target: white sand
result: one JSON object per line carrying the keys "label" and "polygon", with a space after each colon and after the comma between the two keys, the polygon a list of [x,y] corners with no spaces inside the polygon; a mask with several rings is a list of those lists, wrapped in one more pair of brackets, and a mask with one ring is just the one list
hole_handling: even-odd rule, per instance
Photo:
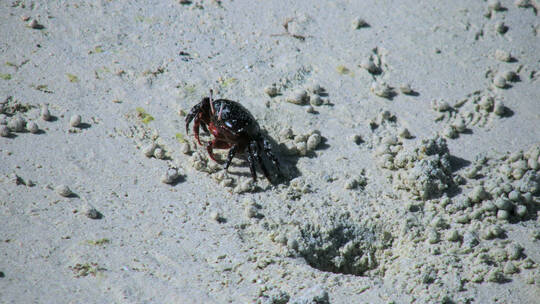
{"label": "white sand", "polygon": [[[466,303],[535,303],[540,295],[540,200],[525,181],[540,174],[532,162],[540,142],[540,21],[533,7],[524,8],[505,0],[500,11],[489,10],[492,1],[252,1],[195,1],[184,6],[177,1],[140,2],[130,1],[3,1],[0,5],[0,90],[6,124],[16,116],[37,123],[42,133],[12,132],[0,141],[0,303],[287,303],[308,303],[327,293],[331,303]],[[251,180],[245,157],[236,158],[229,171],[232,187],[219,184],[223,174],[198,171],[194,160],[200,155],[204,171],[218,171],[222,166],[206,160],[202,146],[194,156],[184,155],[176,133],[193,143],[192,132],[186,137],[183,115],[212,88],[218,97],[240,101],[279,146],[274,147],[288,178],[275,187],[260,178],[254,191],[238,195],[233,189]],[[406,179],[422,159],[444,160],[451,154],[452,171],[444,176],[457,184],[423,201],[410,194],[421,184]],[[411,151],[436,134],[444,134],[462,118],[467,130],[447,142],[449,151],[432,156],[417,152],[405,168],[392,168],[399,148]],[[279,135],[288,126],[297,136],[319,130],[324,141],[306,156],[288,155],[285,146],[294,142]],[[286,102],[287,95],[316,83],[325,88],[324,104],[307,113],[307,107]],[[505,183],[518,193],[505,221],[500,208],[489,209],[502,194]],[[487,96],[507,107],[503,116],[479,106]],[[154,141],[165,153],[165,159],[147,158],[141,151]],[[493,85],[493,79],[510,70],[519,76],[500,89]],[[173,185],[160,182],[170,167],[179,169],[181,176]],[[439,113],[431,107],[434,100],[445,100],[453,109]],[[376,96],[383,82],[395,91],[391,99]],[[373,75],[359,66],[370,58],[381,72]],[[414,137],[388,144],[405,127]],[[263,90],[274,83],[282,94],[270,99]],[[75,194],[64,198],[54,188],[66,184]],[[496,49],[511,53],[509,63],[496,59]],[[53,120],[41,120],[41,104],[47,104]],[[499,157],[519,151],[529,151],[511,161]],[[418,94],[404,95],[399,88],[406,83]],[[504,231],[500,236],[485,237],[495,225]],[[395,116],[395,120],[377,120],[385,109]],[[357,17],[365,20],[369,27],[353,28]],[[82,125],[71,127],[70,118],[81,115]],[[500,21],[509,28],[503,35],[495,29]],[[470,194],[482,184],[489,194]],[[28,26],[33,18],[44,28],[35,29]],[[93,208],[99,212],[94,220],[85,215]],[[457,233],[456,241],[447,240],[450,233]],[[353,135],[360,135],[362,142],[354,143]],[[370,120],[379,124],[372,131]],[[478,175],[469,174],[478,165]]]}

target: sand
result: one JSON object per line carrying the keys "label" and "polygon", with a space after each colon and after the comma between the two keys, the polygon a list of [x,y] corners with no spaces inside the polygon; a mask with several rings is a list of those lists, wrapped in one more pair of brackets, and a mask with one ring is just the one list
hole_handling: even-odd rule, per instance
{"label": "sand", "polygon": [[[535,303],[540,293],[540,127],[540,49],[538,3],[528,1],[235,1],[123,1],[55,2],[5,1],[0,4],[0,206],[0,303]],[[253,184],[245,155],[235,158],[227,174],[222,169],[227,150],[215,150],[221,163],[213,162],[185,129],[185,116],[212,88],[216,97],[238,101],[253,114],[278,157],[283,175],[271,185],[257,168],[258,181]],[[212,140],[210,135],[201,133],[203,143]]]}

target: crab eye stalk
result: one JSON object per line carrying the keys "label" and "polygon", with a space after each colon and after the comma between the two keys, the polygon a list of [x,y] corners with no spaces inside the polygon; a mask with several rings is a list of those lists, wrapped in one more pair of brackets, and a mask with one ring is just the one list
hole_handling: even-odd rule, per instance
{"label": "crab eye stalk", "polygon": [[218,116],[218,121],[222,120],[221,119],[223,109],[224,105],[224,104],[222,101],[220,108]]}
{"label": "crab eye stalk", "polygon": [[216,114],[215,113],[215,110],[213,104],[213,91],[214,90],[210,89],[210,95],[209,99],[211,110],[212,115]]}

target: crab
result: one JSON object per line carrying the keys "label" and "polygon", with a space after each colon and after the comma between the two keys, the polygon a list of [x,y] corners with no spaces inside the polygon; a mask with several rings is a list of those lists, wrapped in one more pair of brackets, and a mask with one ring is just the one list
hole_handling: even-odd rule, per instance
{"label": "crab", "polygon": [[258,163],[265,177],[271,182],[270,175],[262,157],[263,154],[272,161],[279,174],[281,174],[278,161],[272,151],[270,143],[261,132],[261,129],[253,116],[247,109],[237,102],[225,99],[212,100],[213,91],[210,89],[210,97],[205,97],[197,104],[193,106],[186,118],[186,134],[189,133],[189,126],[192,120],[194,120],[193,128],[194,136],[199,145],[203,146],[199,137],[199,128],[202,127],[205,132],[210,131],[214,138],[206,147],[208,153],[211,159],[217,162],[213,153],[213,149],[229,149],[227,159],[224,168],[227,172],[232,160],[237,153],[246,152],[250,170],[253,181],[257,180],[255,162]]}

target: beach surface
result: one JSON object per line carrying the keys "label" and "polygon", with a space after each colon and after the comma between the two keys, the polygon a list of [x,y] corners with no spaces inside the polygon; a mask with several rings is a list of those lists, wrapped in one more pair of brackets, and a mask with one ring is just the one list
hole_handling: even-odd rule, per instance
{"label": "beach surface", "polygon": [[[537,303],[540,293],[540,24],[538,1],[409,1],[30,1],[1,1],[0,7],[0,303]],[[213,97],[238,101],[252,114],[279,161],[279,168],[262,152],[271,182],[256,163],[257,181],[253,181],[246,152],[238,153],[227,171],[223,170],[228,150],[214,149],[218,163],[209,158],[205,146],[214,138],[201,128],[201,146],[195,141],[192,125],[186,130],[186,115],[213,89]]]}

